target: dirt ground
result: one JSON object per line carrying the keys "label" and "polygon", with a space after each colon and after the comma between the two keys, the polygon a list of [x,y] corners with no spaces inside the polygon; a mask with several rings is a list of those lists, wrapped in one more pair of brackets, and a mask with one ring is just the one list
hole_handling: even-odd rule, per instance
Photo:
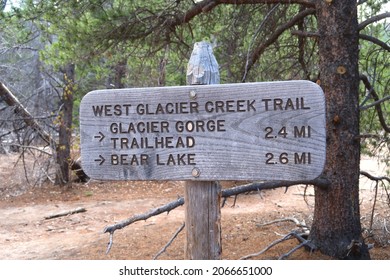
{"label": "dirt ground", "polygon": [[[14,155],[0,155],[0,259],[42,260],[51,259],[85,259],[89,260],[106,259],[152,259],[168,242],[184,221],[184,206],[178,207],[168,214],[164,213],[144,221],[140,221],[115,232],[113,246],[109,254],[105,253],[110,235],[102,233],[104,228],[134,215],[146,212],[176,199],[184,194],[184,182],[103,182],[91,181],[85,184],[75,183],[66,188],[60,188],[48,182],[26,181],[24,173],[36,174],[37,166],[33,171],[25,170],[21,164],[14,166],[18,157]],[[234,205],[234,198],[229,198],[222,210],[222,259],[239,259],[244,256],[258,252],[294,229],[298,229],[292,221],[287,221],[265,226],[259,224],[283,218],[294,218],[311,226],[314,203],[313,188],[309,187],[304,198],[305,186],[293,186],[286,191],[282,189],[270,190],[238,196]],[[371,257],[378,260],[390,260],[390,211],[385,190],[379,187],[374,214],[372,210],[375,193],[374,184],[362,176],[361,183],[361,216],[363,227],[369,228],[373,216],[372,237],[365,230],[366,242],[373,245]],[[166,260],[184,259],[184,232],[181,232],[171,245],[158,259]],[[298,240],[292,239],[275,246],[255,259],[276,259],[298,245]],[[379,176],[388,167],[380,166],[372,159],[362,159],[362,169]],[[329,259],[318,252],[311,253],[302,248],[289,257],[289,259]],[[86,212],[45,220],[46,216],[79,207],[85,208]],[[225,188],[239,182],[221,182]]]}

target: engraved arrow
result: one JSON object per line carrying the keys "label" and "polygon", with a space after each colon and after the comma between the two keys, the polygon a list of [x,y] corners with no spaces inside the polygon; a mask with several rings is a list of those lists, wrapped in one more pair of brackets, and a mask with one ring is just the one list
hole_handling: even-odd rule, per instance
{"label": "engraved arrow", "polygon": [[95,162],[100,162],[99,165],[101,165],[105,162],[105,158],[100,155],[99,154],[99,159],[95,159]]}
{"label": "engraved arrow", "polygon": [[97,135],[93,137],[96,138],[100,138],[99,142],[101,142],[105,137],[105,135],[101,132],[99,130],[99,134],[101,135]]}

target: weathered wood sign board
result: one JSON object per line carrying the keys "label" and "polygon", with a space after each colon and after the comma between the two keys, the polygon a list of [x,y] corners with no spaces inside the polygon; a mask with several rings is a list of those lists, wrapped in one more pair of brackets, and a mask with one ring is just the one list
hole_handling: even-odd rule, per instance
{"label": "weathered wood sign board", "polygon": [[92,91],[83,98],[80,108],[81,154],[84,172],[92,178],[103,180],[296,180],[310,180],[320,175],[324,166],[326,148],[325,125],[325,103],[323,91],[317,84],[307,81],[287,81],[285,82],[273,82],[234,84],[105,90]]}

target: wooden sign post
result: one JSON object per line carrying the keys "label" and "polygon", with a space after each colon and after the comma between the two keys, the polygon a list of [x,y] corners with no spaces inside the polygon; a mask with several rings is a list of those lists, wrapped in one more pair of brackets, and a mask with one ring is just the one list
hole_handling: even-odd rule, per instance
{"label": "wooden sign post", "polygon": [[196,43],[189,64],[187,78],[189,85],[185,86],[102,90],[92,91],[83,98],[80,105],[81,155],[84,172],[91,178],[101,180],[186,180],[186,214],[187,242],[186,257],[190,259],[219,259],[221,254],[220,233],[220,189],[214,181],[223,180],[283,180],[290,181],[315,179],[321,174],[325,163],[326,144],[325,129],[325,102],[323,90],[316,84],[308,81],[292,81],[232,84],[219,84],[218,66],[209,43]]}
{"label": "wooden sign post", "polygon": [[[221,239],[221,212],[220,208],[221,196],[221,188],[219,183],[215,181],[186,181],[185,190],[185,222],[186,236],[185,255],[186,259],[195,260],[217,260],[221,259],[222,246]],[[205,42],[195,43],[188,66],[187,73],[187,84],[196,85],[219,84],[219,73],[218,64],[213,54],[211,45]],[[199,176],[202,171],[199,168],[197,171]],[[195,97],[196,91],[193,94]]]}

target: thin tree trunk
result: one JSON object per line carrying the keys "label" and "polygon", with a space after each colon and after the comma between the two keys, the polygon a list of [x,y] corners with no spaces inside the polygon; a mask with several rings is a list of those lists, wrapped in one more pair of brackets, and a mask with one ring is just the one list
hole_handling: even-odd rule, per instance
{"label": "thin tree trunk", "polygon": [[362,240],[359,205],[359,178],[360,144],[358,139],[359,131],[358,86],[359,82],[358,63],[358,31],[356,0],[330,1],[317,0],[316,4],[318,23],[321,85],[325,93],[327,108],[327,154],[325,172],[326,177],[331,181],[331,187],[326,189],[316,188],[315,201],[314,221],[312,226],[311,239],[322,252],[335,258],[368,259],[369,255],[367,247]]}
{"label": "thin tree trunk", "polygon": [[71,149],[72,124],[73,104],[74,84],[75,68],[75,64],[68,64],[63,70],[65,86],[64,87],[64,91],[62,99],[62,109],[59,116],[59,142],[57,148],[57,155],[56,162],[57,160],[58,169],[56,179],[56,183],[60,185],[64,185],[68,183],[70,179],[70,170],[71,157],[70,153]]}
{"label": "thin tree trunk", "polygon": [[30,113],[20,102],[16,96],[12,94],[12,93],[4,84],[0,82],[0,99],[5,102],[9,106],[15,107],[14,112],[20,116],[26,124],[39,134],[40,137],[46,142],[53,147],[55,146],[54,141],[51,136],[34,118]]}
{"label": "thin tree trunk", "polygon": [[128,69],[127,65],[127,61],[128,60],[124,59],[120,61],[119,61],[111,68],[112,72],[109,76],[106,85],[107,88],[123,88],[125,87],[124,80],[125,80]]}

